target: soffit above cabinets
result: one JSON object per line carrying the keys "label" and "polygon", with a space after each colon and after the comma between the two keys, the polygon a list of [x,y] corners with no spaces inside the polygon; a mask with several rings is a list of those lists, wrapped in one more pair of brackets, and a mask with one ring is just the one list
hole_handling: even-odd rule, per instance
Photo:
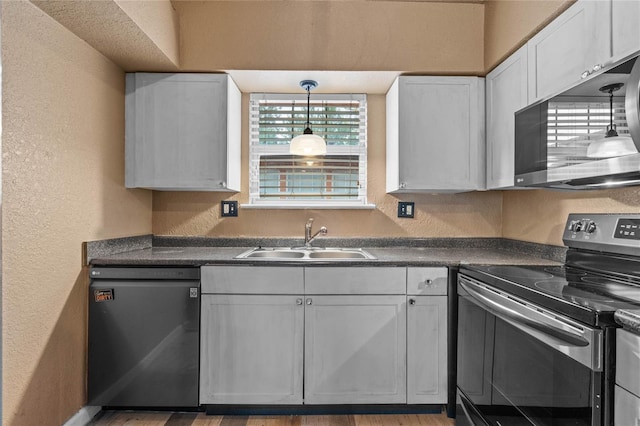
{"label": "soffit above cabinets", "polygon": [[305,93],[304,89],[300,87],[300,81],[310,79],[318,82],[318,87],[314,89],[312,93],[351,93],[386,94],[395,79],[401,73],[397,71],[323,71],[255,70],[226,70],[241,91],[245,93]]}
{"label": "soffit above cabinets", "polygon": [[87,43],[126,71],[154,71],[173,72],[179,69],[178,17],[169,0],[140,1],[118,0],[86,1],[74,1],[30,0],[33,4]]}

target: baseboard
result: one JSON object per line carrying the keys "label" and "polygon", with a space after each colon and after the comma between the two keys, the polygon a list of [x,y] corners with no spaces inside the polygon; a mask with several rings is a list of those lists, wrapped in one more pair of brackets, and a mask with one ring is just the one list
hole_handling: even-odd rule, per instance
{"label": "baseboard", "polygon": [[65,422],[63,426],[84,426],[92,420],[101,410],[101,406],[86,406],[82,408],[73,416],[66,422]]}

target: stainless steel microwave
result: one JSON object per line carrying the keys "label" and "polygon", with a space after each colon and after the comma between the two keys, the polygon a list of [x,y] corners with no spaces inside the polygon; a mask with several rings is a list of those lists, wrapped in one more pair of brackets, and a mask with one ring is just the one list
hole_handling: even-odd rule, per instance
{"label": "stainless steel microwave", "polygon": [[619,186],[640,185],[640,119],[639,115],[640,83],[640,60],[638,54],[610,66],[591,76],[564,92],[526,107],[515,114],[515,186],[549,187],[567,189],[600,189]]}

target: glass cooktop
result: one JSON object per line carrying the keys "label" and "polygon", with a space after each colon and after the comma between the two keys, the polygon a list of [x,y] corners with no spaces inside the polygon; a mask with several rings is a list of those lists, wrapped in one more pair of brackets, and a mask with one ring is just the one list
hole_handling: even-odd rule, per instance
{"label": "glass cooktop", "polygon": [[606,276],[574,268],[563,266],[552,267],[548,266],[521,266],[507,265],[505,266],[469,266],[461,268],[460,272],[473,277],[506,292],[538,304],[543,307],[560,312],[577,320],[596,325],[602,322],[613,322],[613,315],[617,309],[640,309],[640,281],[631,279],[627,280],[616,277]]}

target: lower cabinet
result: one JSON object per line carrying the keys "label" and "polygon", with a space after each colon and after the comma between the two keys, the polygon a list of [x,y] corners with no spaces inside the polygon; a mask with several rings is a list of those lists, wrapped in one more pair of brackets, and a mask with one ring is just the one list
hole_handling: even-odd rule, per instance
{"label": "lower cabinet", "polygon": [[304,309],[302,296],[280,295],[212,295],[202,294],[202,306],[200,404],[301,404],[303,379],[303,339]]}
{"label": "lower cabinet", "polygon": [[[202,268],[200,404],[435,404],[447,402],[446,323],[446,268],[363,267],[306,267],[206,266]],[[407,287],[413,295],[407,296]]]}
{"label": "lower cabinet", "polygon": [[426,404],[447,403],[447,296],[408,296],[407,317],[407,404]]}
{"label": "lower cabinet", "polygon": [[407,404],[442,404],[447,403],[448,394],[447,331],[447,306],[448,272],[446,268],[428,267],[409,267],[407,273]]}
{"label": "lower cabinet", "polygon": [[305,404],[339,404],[406,403],[405,370],[406,343],[405,296],[351,295],[333,296],[311,296],[306,298],[305,317]]}

